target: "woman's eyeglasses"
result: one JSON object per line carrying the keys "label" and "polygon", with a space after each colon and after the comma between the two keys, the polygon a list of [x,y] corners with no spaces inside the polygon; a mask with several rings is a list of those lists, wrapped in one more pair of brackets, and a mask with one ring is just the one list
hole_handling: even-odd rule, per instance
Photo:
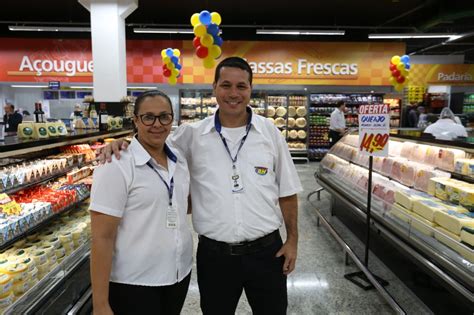
{"label": "woman's eyeglasses", "polygon": [[157,115],[157,116],[149,114],[145,114],[139,115],[138,116],[143,124],[146,126],[150,126],[154,125],[157,119],[158,119],[161,124],[165,126],[171,124],[173,121],[174,116],[170,113],[162,113],[164,114]]}

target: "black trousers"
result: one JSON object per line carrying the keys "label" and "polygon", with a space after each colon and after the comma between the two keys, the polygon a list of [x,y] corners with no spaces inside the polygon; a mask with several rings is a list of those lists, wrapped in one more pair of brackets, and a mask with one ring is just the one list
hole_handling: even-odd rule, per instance
{"label": "black trousers", "polygon": [[329,137],[331,141],[330,144],[331,147],[339,141],[342,137],[338,131],[330,130],[329,131]]}
{"label": "black trousers", "polygon": [[172,315],[179,315],[183,306],[190,282],[191,273],[181,281],[173,285],[153,287],[132,285],[110,282],[109,287],[109,303],[115,315],[155,314]]}
{"label": "black trousers", "polygon": [[244,290],[254,315],[269,314],[273,315],[286,314],[287,304],[287,294],[286,277],[282,272],[284,257],[274,257],[283,244],[279,236],[277,241],[256,253],[237,256],[228,255],[207,247],[203,242],[199,242],[197,253],[197,272],[201,303],[201,309],[204,315],[221,315],[234,314],[243,290]]}

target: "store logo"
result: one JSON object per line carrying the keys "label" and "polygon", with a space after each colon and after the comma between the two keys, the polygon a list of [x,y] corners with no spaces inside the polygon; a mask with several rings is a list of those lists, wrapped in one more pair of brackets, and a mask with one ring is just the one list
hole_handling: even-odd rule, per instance
{"label": "store logo", "polygon": [[467,73],[460,74],[460,73],[453,72],[449,74],[441,72],[439,72],[438,75],[438,81],[473,81],[473,78],[471,74]]}
{"label": "store logo", "polygon": [[35,75],[40,76],[46,73],[51,75],[62,76],[75,76],[79,74],[89,74],[93,72],[93,61],[81,60],[83,61],[75,60],[50,60],[48,59],[44,60],[40,59],[32,60],[27,56],[23,56],[19,69],[19,72],[23,72],[27,75]]}
{"label": "store logo", "polygon": [[269,169],[265,167],[261,167],[257,166],[255,167],[255,171],[258,175],[262,175],[262,176],[267,174],[268,170]]}

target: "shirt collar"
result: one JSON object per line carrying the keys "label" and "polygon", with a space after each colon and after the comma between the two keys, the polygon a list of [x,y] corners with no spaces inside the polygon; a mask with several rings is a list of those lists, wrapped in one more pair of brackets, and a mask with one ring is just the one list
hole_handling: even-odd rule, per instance
{"label": "shirt collar", "polygon": [[[216,126],[220,125],[220,122],[216,116],[217,116],[219,111],[218,109],[212,118],[208,120],[208,121],[203,130],[201,134],[202,135],[206,134],[212,131],[213,129],[217,131]],[[261,133],[261,127],[258,120],[257,121],[256,115],[253,114],[251,107],[247,106],[246,109],[247,111],[250,115],[250,124],[255,128],[257,132]]]}
{"label": "shirt collar", "polygon": [[[132,152],[135,158],[135,165],[140,166],[145,165],[148,161],[152,160],[150,155],[141,144],[137,139],[136,136],[134,136],[129,147],[129,148]],[[164,150],[168,158],[175,163],[177,163],[177,157],[172,151],[166,143],[165,142],[164,149]]]}

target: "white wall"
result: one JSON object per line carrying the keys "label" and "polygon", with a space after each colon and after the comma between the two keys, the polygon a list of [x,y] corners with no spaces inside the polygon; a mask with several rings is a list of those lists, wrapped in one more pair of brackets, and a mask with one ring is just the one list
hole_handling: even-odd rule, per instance
{"label": "white wall", "polygon": [[413,64],[463,64],[464,62],[464,55],[413,55],[411,56],[410,57],[410,63]]}

